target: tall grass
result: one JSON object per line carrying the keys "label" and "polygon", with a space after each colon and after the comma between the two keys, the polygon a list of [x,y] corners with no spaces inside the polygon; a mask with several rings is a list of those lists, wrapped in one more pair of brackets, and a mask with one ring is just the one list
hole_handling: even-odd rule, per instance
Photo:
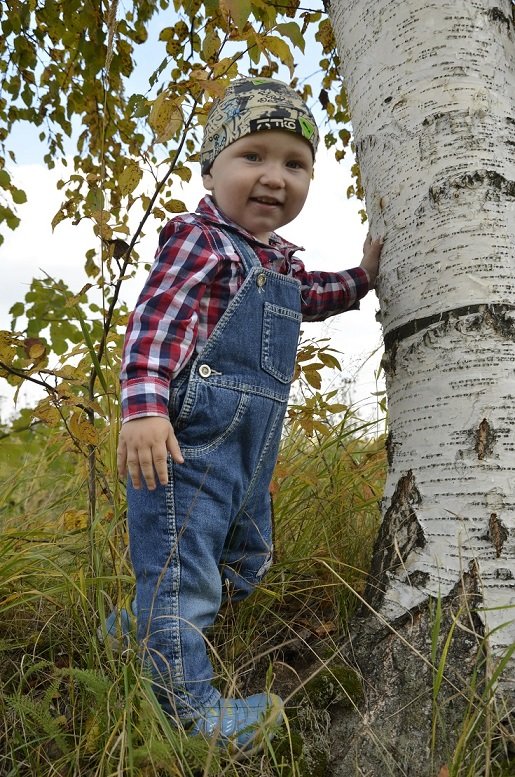
{"label": "tall grass", "polygon": [[[37,425],[29,429],[4,429],[0,460],[0,493],[2,541],[0,547],[0,774],[19,777],[31,775],[134,775],[297,774],[299,766],[291,732],[280,756],[272,746],[260,765],[221,763],[220,754],[174,728],[160,710],[141,668],[134,642],[120,655],[98,640],[97,629],[112,606],[128,600],[134,592],[124,515],[124,497],[114,474],[114,437],[105,427],[98,455],[98,471],[113,484],[106,494],[101,490],[93,521],[88,514],[88,463],[70,444],[66,432]],[[220,687],[234,693],[267,687],[294,695],[303,682],[300,663],[308,663],[324,645],[328,656],[354,606],[353,598],[326,573],[327,564],[335,566],[357,590],[361,590],[379,516],[377,506],[384,470],[383,440],[366,434],[367,427],[349,413],[341,422],[311,436],[294,421],[285,437],[274,483],[276,562],[261,589],[243,605],[226,607],[210,636]]]}
{"label": "tall grass", "polygon": [[[88,463],[70,445],[66,435],[39,425],[27,430],[5,429],[0,445],[0,777],[109,777],[113,775],[191,777],[222,775],[285,777],[321,777],[326,774],[331,703],[356,705],[361,695],[360,679],[340,662],[339,645],[362,592],[379,520],[378,505],[385,473],[384,439],[375,426],[345,409],[337,423],[327,421],[307,428],[295,411],[285,434],[273,483],[276,561],[260,589],[246,602],[225,607],[209,637],[219,686],[224,693],[248,693],[268,688],[281,694],[287,703],[287,725],[262,756],[241,764],[226,759],[204,742],[183,735],[163,714],[142,671],[133,639],[120,654],[98,639],[97,630],[111,606],[129,601],[134,591],[124,516],[124,495],[114,473],[114,431],[104,428],[97,463],[100,483],[107,478],[111,488],[101,489],[93,521],[88,513]],[[491,704],[478,705],[477,698],[460,735],[456,755],[449,772],[457,777],[479,775],[493,746],[487,739],[489,725],[484,712]],[[446,659],[435,655],[435,712]],[[493,762],[488,774],[506,776]],[[439,626],[435,619],[435,646]]]}

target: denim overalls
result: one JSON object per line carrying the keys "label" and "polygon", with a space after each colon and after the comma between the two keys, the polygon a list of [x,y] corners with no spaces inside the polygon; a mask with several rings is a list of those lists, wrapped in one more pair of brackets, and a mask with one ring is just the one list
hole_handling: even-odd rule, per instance
{"label": "denim overalls", "polygon": [[178,465],[169,458],[169,484],[151,491],[128,484],[128,514],[131,556],[137,582],[138,637],[161,703],[171,715],[184,719],[194,718],[218,701],[220,694],[212,685],[213,669],[208,658],[204,630],[213,624],[225,593],[236,599],[249,595],[272,562],[272,526],[269,487],[276,460],[294,367],[301,319],[299,281],[263,268],[249,244],[233,231],[225,231],[240,256],[246,277],[197,358],[171,384],[170,417],[186,463]]}

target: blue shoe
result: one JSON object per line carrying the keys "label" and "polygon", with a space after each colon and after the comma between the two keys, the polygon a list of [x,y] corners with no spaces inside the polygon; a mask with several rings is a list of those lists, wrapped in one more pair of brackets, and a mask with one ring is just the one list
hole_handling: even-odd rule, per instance
{"label": "blue shoe", "polygon": [[126,603],[125,607],[113,609],[106,618],[105,623],[105,628],[99,627],[97,633],[100,642],[110,641],[109,642],[113,651],[119,651],[128,647],[129,639],[130,635],[135,633],[136,628],[137,606],[136,601],[134,598],[131,603]]}
{"label": "blue shoe", "polygon": [[227,750],[234,755],[250,756],[263,750],[266,738],[271,738],[275,733],[273,729],[279,727],[283,720],[283,703],[280,697],[274,694],[260,693],[241,699],[220,699],[216,705],[208,709],[194,724],[188,733],[194,735],[200,734],[209,739],[216,737],[216,745]]}

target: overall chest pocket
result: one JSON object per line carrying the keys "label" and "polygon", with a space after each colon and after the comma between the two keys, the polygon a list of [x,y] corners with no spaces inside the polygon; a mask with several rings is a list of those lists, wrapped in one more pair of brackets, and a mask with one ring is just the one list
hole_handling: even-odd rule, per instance
{"label": "overall chest pocket", "polygon": [[261,350],[261,365],[264,370],[281,382],[286,384],[292,382],[294,375],[296,354],[302,317],[301,313],[287,308],[269,303],[265,303],[263,318],[263,326]]}

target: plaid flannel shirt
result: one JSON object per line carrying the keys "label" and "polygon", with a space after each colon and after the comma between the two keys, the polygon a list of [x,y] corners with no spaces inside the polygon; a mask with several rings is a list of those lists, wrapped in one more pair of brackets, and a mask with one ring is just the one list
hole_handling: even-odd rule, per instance
{"label": "plaid flannel shirt", "polygon": [[359,306],[359,301],[369,290],[367,273],[359,267],[340,272],[307,271],[302,261],[294,255],[299,248],[273,233],[267,246],[232,222],[225,219],[209,195],[202,199],[195,213],[182,214],[169,222],[161,232],[155,261],[129,321],[125,341],[121,374],[123,421],[146,416],[168,416],[169,384],[202,348],[244,279],[242,263],[232,244],[218,226],[230,226],[248,240],[263,266],[298,279],[301,284],[301,308],[304,321],[318,321]]}

